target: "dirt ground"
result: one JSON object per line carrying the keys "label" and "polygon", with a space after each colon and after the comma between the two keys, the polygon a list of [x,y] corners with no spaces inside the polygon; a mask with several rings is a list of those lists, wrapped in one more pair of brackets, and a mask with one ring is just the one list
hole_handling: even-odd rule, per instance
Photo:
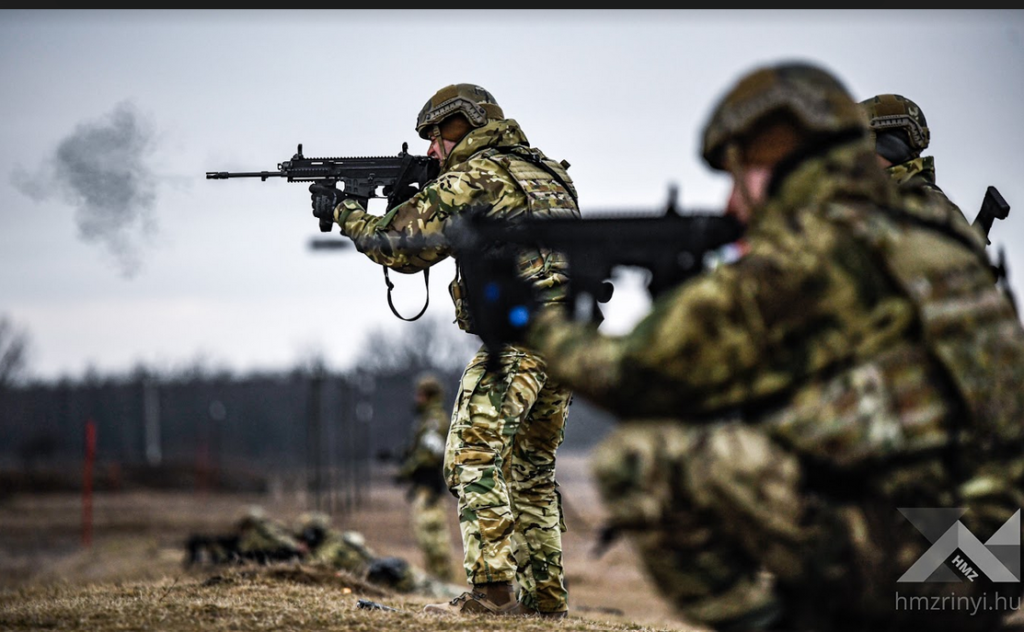
{"label": "dirt ground", "polygon": [[[194,579],[196,571],[184,568],[184,541],[190,533],[224,533],[250,506],[259,505],[270,516],[289,523],[315,504],[305,493],[279,490],[269,494],[221,494],[213,492],[103,492],[92,500],[92,531],[90,545],[83,543],[83,501],[80,494],[17,494],[0,503],[0,590],[13,600],[21,589],[52,585],[84,587],[114,583],[139,582],[143,585],[172,585]],[[557,477],[567,506],[563,546],[572,618],[619,621],[628,629],[699,630],[676,617],[656,593],[635,561],[630,544],[616,541],[599,559],[591,555],[603,510],[590,480],[585,454],[560,454]],[[334,510],[335,527],[360,531],[377,554],[401,556],[423,567],[423,560],[413,540],[404,489],[392,485],[387,464],[373,467],[372,479],[350,511]],[[453,498],[449,498],[453,546],[461,554]],[[463,577],[460,560],[455,561],[457,577]]]}

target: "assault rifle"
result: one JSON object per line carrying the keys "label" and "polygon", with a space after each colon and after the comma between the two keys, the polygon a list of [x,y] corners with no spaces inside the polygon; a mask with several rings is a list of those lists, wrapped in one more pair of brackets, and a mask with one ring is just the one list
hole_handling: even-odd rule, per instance
{"label": "assault rifle", "polygon": [[676,190],[673,186],[669,192],[669,202],[661,214],[629,213],[608,213],[586,218],[533,218],[515,222],[489,219],[482,213],[469,213],[453,222],[446,235],[455,252],[466,288],[468,305],[475,330],[487,347],[493,349],[506,342],[518,339],[529,323],[537,307],[533,289],[518,278],[516,271],[516,252],[522,247],[545,248],[563,253],[568,261],[569,277],[567,305],[574,321],[599,323],[603,319],[598,304],[609,301],[613,289],[610,280],[617,267],[643,268],[649,273],[647,289],[652,299],[709,267],[737,258],[743,227],[734,217],[716,213],[680,212],[676,205]]}
{"label": "assault rifle", "polygon": [[[278,171],[240,172],[206,172],[206,179],[259,178],[264,181],[271,177],[284,177],[289,182],[314,182],[335,187],[339,181],[343,184],[342,198],[356,199],[366,209],[369,198],[387,198],[387,210],[406,200],[425,184],[437,176],[439,169],[438,161],[422,156],[408,154],[408,143],[403,143],[402,150],[396,157],[352,157],[308,158],[304,156],[301,142],[291,160],[278,163]],[[321,232],[331,232],[333,223],[322,219],[319,224]]]}

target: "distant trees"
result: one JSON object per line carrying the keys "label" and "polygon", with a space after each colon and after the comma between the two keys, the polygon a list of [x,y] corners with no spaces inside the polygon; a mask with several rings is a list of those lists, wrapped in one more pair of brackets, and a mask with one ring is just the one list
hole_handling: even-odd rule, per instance
{"label": "distant trees", "polygon": [[390,329],[378,328],[368,333],[357,355],[355,366],[360,369],[379,374],[403,373],[408,372],[414,373],[425,370],[460,371],[480,345],[480,340],[475,336],[468,335],[451,322],[437,317],[426,317]]}

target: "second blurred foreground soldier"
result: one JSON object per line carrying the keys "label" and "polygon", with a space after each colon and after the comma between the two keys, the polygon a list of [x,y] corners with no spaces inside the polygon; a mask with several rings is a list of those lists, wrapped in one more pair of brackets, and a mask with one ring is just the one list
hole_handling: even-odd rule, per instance
{"label": "second blurred foreground soldier", "polygon": [[812,64],[786,63],[758,68],[741,78],[717,105],[704,132],[703,155],[712,168],[730,173],[734,186],[727,209],[746,222],[749,253],[662,294],[642,322],[623,336],[607,336],[551,307],[540,311],[525,341],[548,358],[551,375],[624,420],[594,453],[596,477],[614,529],[632,534],[652,579],[685,619],[721,630],[993,630],[1020,601],[1019,562],[1024,396],[1024,333],[972,234],[963,234],[947,215],[956,211],[915,189],[901,192],[878,167],[865,118],[845,87],[829,72]]}

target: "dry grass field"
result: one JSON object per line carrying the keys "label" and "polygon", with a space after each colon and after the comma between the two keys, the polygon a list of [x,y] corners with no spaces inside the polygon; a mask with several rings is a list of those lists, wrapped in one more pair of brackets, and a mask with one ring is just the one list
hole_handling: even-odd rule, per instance
{"label": "dry grass field", "polygon": [[[430,598],[389,593],[344,573],[334,573],[292,563],[265,567],[185,568],[184,543],[189,533],[220,533],[229,531],[233,522],[251,505],[261,505],[268,515],[290,523],[311,505],[302,493],[247,494],[136,491],[104,492],[94,496],[92,544],[83,544],[81,495],[71,493],[17,494],[0,501],[0,630],[65,630],[107,632],[126,630],[315,630],[319,631],[450,630],[697,630],[676,617],[657,595],[636,564],[629,544],[620,540],[597,560],[590,554],[603,511],[589,479],[585,455],[564,454],[560,459],[557,476],[568,505],[564,552],[570,595],[570,618],[558,621],[523,618],[446,618],[421,612]],[[422,559],[414,544],[403,490],[391,485],[387,465],[377,465],[372,484],[366,488],[357,510],[333,515],[335,527],[360,531],[379,555],[398,555],[422,566]],[[399,612],[361,609],[357,604],[362,597],[396,608]],[[455,500],[450,498],[454,546],[461,552],[455,521]]]}

